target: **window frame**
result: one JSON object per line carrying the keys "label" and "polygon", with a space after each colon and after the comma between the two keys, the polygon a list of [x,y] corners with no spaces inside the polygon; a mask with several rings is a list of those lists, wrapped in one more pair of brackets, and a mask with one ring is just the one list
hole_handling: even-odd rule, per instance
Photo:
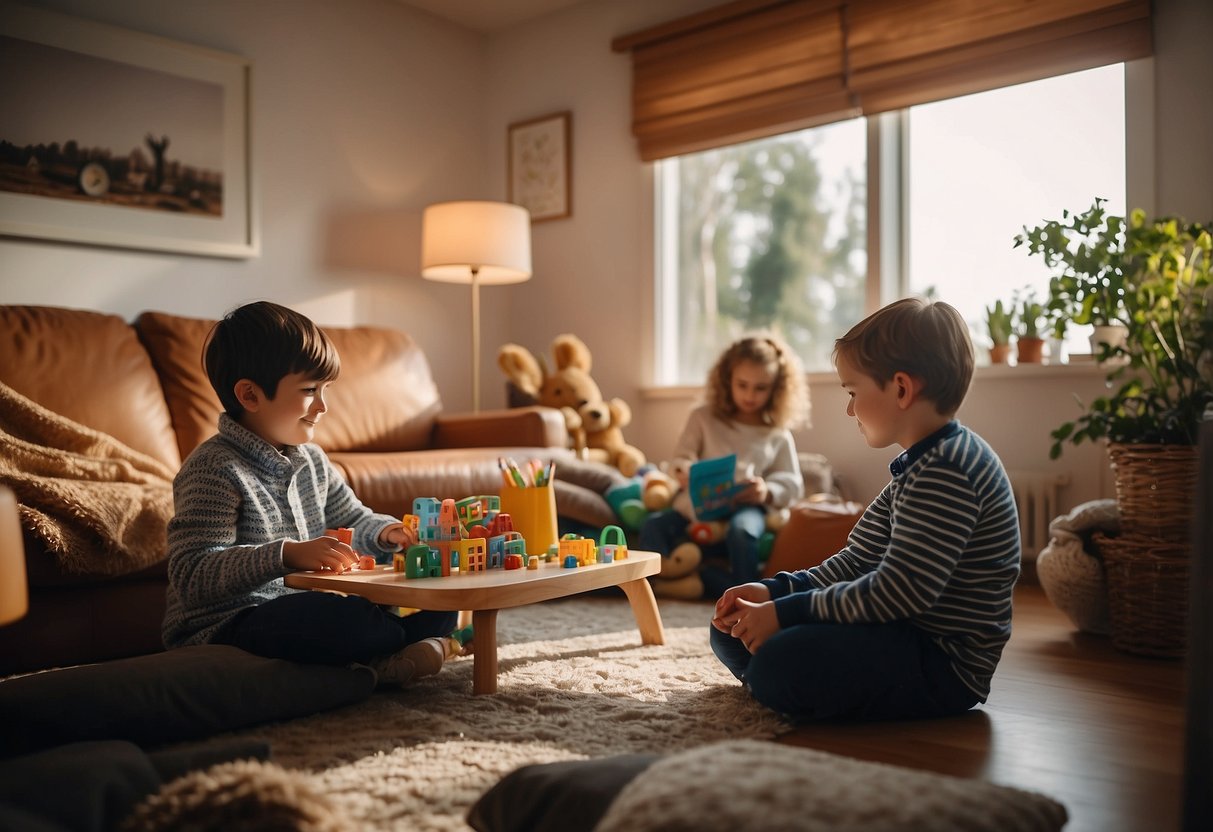
{"label": "window frame", "polygon": [[[867,116],[867,270],[865,278],[865,314],[908,294],[908,144],[907,138],[908,108]],[[1155,212],[1155,188],[1154,61],[1153,56],[1124,62],[1126,203],[1131,208],[1143,208],[1149,215]],[[665,381],[676,376],[676,338],[661,325],[676,288],[675,281],[662,280],[663,270],[676,270],[675,252],[663,246],[663,223],[676,223],[676,218],[664,214],[672,212],[664,197],[675,167],[658,162],[645,164],[650,172],[653,213],[652,306],[650,328],[653,352],[648,362],[653,381],[650,390],[694,389],[699,386]],[[808,371],[810,377],[828,375],[822,371]],[[979,374],[990,368],[977,367]]]}

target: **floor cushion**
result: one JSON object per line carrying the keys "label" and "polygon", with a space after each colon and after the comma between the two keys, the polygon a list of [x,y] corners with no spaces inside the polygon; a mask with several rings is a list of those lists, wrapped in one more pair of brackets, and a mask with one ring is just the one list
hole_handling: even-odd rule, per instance
{"label": "floor cushion", "polygon": [[373,692],[377,680],[370,669],[308,665],[259,657],[228,645],[203,645],[132,658],[13,677],[0,683],[0,713],[21,716],[0,720],[0,756],[18,754],[84,740],[125,740],[145,747],[201,738],[265,722],[293,718],[363,700]]}
{"label": "floor cushion", "polygon": [[[525,767],[509,775],[481,798],[468,816],[477,832],[508,832],[525,828],[635,832],[639,830],[742,832],[746,830],[794,829],[809,832],[882,832],[886,830],[969,830],[973,832],[1051,832],[1062,829],[1068,817],[1063,805],[1044,795],[996,784],[856,760],[815,750],[752,740],[737,740],[712,744],[655,759],[644,755]],[[593,798],[580,809],[575,797],[588,794]],[[571,805],[563,790],[572,790],[575,796]]]}

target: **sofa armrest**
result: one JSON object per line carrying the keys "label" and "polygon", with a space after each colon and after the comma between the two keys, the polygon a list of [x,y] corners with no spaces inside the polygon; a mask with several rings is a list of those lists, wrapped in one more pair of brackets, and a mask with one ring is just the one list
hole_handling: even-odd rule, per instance
{"label": "sofa armrest", "polygon": [[437,417],[434,428],[432,448],[505,447],[567,447],[568,436],[562,412],[553,408],[535,406],[530,407],[484,411],[477,413],[443,413]]}

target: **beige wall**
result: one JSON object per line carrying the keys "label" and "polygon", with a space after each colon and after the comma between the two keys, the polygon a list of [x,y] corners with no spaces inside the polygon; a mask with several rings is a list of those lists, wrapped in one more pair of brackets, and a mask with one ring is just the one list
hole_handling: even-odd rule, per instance
{"label": "beige wall", "polygon": [[[387,0],[209,0],[205,3],[164,3],[159,0],[34,0],[33,5],[247,56],[253,61],[253,155],[260,196],[262,256],[238,262],[0,239],[0,302],[52,304],[99,309],[130,317],[148,308],[210,317],[248,299],[271,298],[295,306],[323,323],[396,325],[414,335],[430,355],[447,406],[468,407],[467,290],[418,279],[420,210],[444,198],[505,198],[505,133],[508,123],[567,108],[574,117],[573,218],[534,226],[535,279],[523,285],[485,288],[483,400],[488,407],[504,402],[501,379],[493,365],[495,346],[512,339],[541,354],[560,331],[579,332],[595,352],[594,374],[607,395],[627,398],[637,415],[626,436],[656,459],[668,454],[691,397],[650,394],[653,241],[651,169],[639,163],[629,131],[629,58],[609,51],[612,37],[715,4],[720,0],[593,0],[508,31],[482,36]],[[1196,217],[1213,217],[1213,101],[1193,79],[1213,78],[1213,55],[1205,48],[1213,11],[1203,0],[1156,0],[1155,116],[1157,152],[1133,155],[1131,182],[1153,182],[1155,208]],[[1098,394],[1099,378],[1087,370],[981,373],[961,417],[989,438],[1011,467],[1065,470],[1075,477],[1070,502],[1109,492],[1102,454],[1095,448],[1071,449],[1058,464],[1047,462],[1047,431],[1075,412],[1071,393]],[[803,448],[828,454],[862,498],[870,497],[886,479],[888,451],[869,451],[854,430],[832,378],[813,379],[814,427],[797,438]]]}

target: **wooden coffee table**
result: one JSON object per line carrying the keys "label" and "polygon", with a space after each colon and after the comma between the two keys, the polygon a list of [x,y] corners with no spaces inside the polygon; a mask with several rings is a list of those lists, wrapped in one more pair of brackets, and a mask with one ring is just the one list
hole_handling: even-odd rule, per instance
{"label": "wooden coffee table", "polygon": [[330,572],[296,572],[285,576],[285,585],[295,588],[333,591],[363,596],[374,603],[430,610],[473,611],[474,643],[473,692],[477,694],[496,693],[498,672],[496,622],[497,611],[618,585],[629,600],[643,644],[664,644],[664,630],[655,599],[646,577],[660,572],[660,556],[655,552],[631,551],[626,559],[570,569],[564,568],[555,562],[541,564],[538,570],[514,570],[494,569],[467,574],[453,574],[448,577],[411,579],[387,566],[365,571],[355,569],[341,574]]}

